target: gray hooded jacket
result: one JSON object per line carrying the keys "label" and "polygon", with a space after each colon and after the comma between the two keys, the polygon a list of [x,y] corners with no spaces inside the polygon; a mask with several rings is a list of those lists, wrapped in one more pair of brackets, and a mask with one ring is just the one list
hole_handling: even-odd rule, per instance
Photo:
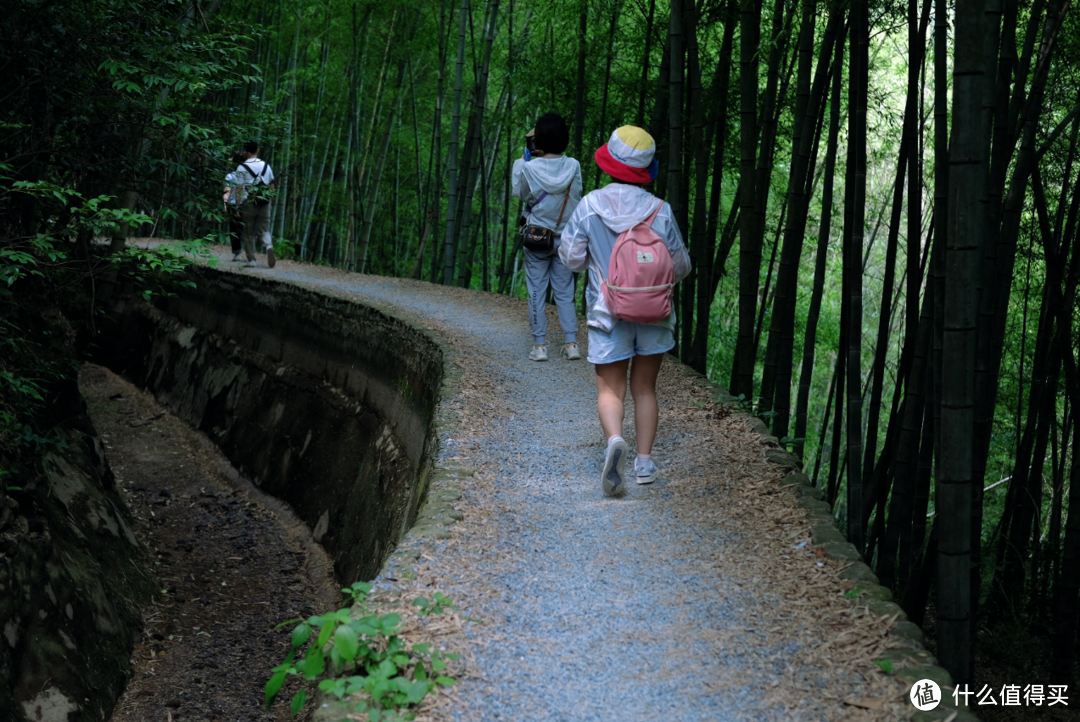
{"label": "gray hooded jacket", "polygon": [[[512,194],[523,201],[527,208],[531,206],[531,214],[526,214],[531,224],[556,231],[556,248],[559,243],[559,236],[581,199],[582,179],[578,160],[564,156],[535,158],[528,162],[518,158],[514,163],[512,173]],[[561,221],[555,227],[567,193],[566,205]],[[545,192],[543,199],[539,200]]]}

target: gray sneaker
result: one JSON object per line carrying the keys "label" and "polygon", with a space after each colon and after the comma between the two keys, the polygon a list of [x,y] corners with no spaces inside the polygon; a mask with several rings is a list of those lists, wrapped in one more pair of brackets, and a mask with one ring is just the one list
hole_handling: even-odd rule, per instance
{"label": "gray sneaker", "polygon": [[562,352],[563,357],[569,360],[578,360],[582,358],[580,351],[576,342],[569,342],[564,345]]}
{"label": "gray sneaker", "polygon": [[653,483],[658,475],[658,469],[655,463],[651,459],[643,459],[637,458],[634,467],[635,468],[636,482],[641,485]]}
{"label": "gray sneaker", "polygon": [[548,357],[546,345],[534,345],[528,357],[531,360],[538,362],[544,362],[548,361]]}
{"label": "gray sneaker", "polygon": [[604,494],[611,496],[618,496],[624,494],[626,490],[624,470],[626,458],[628,454],[628,444],[620,437],[613,437],[608,444],[602,475],[602,486]]}

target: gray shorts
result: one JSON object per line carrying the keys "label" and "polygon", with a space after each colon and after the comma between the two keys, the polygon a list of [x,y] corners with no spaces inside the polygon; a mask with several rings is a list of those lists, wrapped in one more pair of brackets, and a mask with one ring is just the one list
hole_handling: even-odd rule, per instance
{"label": "gray shorts", "polygon": [[595,364],[605,364],[629,359],[637,355],[652,355],[665,353],[675,347],[675,342],[672,330],[663,326],[618,320],[610,333],[595,328],[589,327],[589,345],[588,362]]}

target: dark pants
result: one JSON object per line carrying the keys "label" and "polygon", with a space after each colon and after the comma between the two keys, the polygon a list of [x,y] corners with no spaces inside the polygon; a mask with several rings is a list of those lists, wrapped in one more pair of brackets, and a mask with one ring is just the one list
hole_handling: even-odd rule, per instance
{"label": "dark pants", "polygon": [[234,255],[240,254],[242,249],[242,241],[243,223],[235,214],[229,214],[229,231],[232,251]]}

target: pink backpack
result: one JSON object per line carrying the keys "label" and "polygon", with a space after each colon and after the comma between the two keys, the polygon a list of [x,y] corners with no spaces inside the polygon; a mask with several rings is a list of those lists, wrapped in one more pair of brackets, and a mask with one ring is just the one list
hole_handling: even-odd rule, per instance
{"label": "pink backpack", "polygon": [[663,203],[645,220],[625,231],[618,237],[610,258],[607,280],[601,286],[610,312],[616,317],[624,321],[642,323],[656,323],[667,318],[671,311],[671,300],[674,284],[674,268],[671,256],[664,242],[651,227]]}

